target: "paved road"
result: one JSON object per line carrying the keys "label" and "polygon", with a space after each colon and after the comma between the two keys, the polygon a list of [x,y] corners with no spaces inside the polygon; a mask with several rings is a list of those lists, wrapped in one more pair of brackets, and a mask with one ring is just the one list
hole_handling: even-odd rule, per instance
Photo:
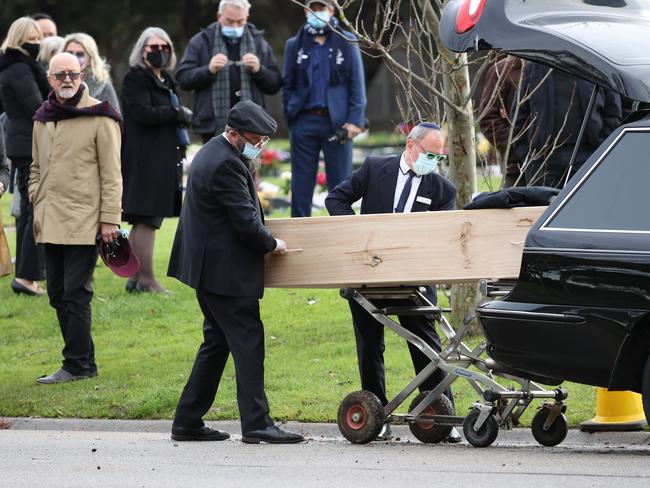
{"label": "paved road", "polygon": [[465,443],[457,445],[424,445],[412,439],[404,427],[395,428],[399,441],[358,446],[350,444],[339,437],[335,426],[323,424],[290,424],[289,428],[307,433],[310,441],[297,445],[249,445],[241,443],[237,424],[226,422],[210,424],[234,433],[230,441],[210,443],[180,443],[171,441],[168,436],[169,422],[69,421],[16,421],[11,429],[0,431],[0,487],[188,487],[301,487],[400,487],[437,486],[483,488],[518,484],[527,488],[542,487],[650,487],[650,432],[590,435],[571,431],[566,441],[557,448],[544,448],[535,444],[528,430],[522,429],[500,433],[497,443],[486,449],[474,448]]}

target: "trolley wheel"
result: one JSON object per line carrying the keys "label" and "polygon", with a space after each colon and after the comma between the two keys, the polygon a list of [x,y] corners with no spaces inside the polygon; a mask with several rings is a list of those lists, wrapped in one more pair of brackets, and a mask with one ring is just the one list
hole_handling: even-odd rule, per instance
{"label": "trolley wheel", "polygon": [[343,436],[352,443],[362,444],[367,443],[375,439],[380,432],[385,421],[384,409],[380,401],[375,394],[364,390],[351,393],[344,398],[341,403],[338,410],[337,421],[339,428]]}
{"label": "trolley wheel", "polygon": [[[414,422],[409,424],[409,428],[413,435],[420,441],[424,443],[438,443],[446,439],[451,431],[452,426],[448,425],[440,425],[429,423],[423,423]],[[426,408],[421,415],[431,416],[438,415],[455,415],[455,410],[450,400],[442,393],[439,397],[434,400]],[[425,391],[418,394],[411,403],[409,409],[409,413],[422,402],[429,392]]]}
{"label": "trolley wheel", "polygon": [[559,414],[551,426],[546,430],[544,430],[544,425],[550,413],[550,409],[542,407],[534,416],[531,423],[531,429],[533,436],[538,443],[545,446],[552,447],[561,443],[565,438],[568,432],[568,426],[566,418],[564,414]]}
{"label": "trolley wheel", "polygon": [[486,447],[492,444],[496,439],[498,434],[499,428],[498,422],[493,414],[490,414],[484,423],[478,431],[474,431],[474,426],[480,414],[480,410],[473,408],[465,418],[463,425],[463,432],[466,439],[473,447]]}

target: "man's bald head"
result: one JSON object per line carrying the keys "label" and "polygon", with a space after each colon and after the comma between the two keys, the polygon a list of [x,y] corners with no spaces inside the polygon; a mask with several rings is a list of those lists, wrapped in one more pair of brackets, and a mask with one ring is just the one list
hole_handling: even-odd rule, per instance
{"label": "man's bald head", "polygon": [[77,57],[70,53],[66,52],[62,52],[53,56],[50,61],[49,68],[49,73],[55,73],[63,67],[67,70],[71,69],[73,70],[80,71],[80,65]]}
{"label": "man's bald head", "polygon": [[48,76],[48,80],[54,91],[58,100],[62,102],[75,96],[79,90],[81,83],[81,70],[78,58],[76,56],[66,52],[62,52],[52,57],[49,65]]}

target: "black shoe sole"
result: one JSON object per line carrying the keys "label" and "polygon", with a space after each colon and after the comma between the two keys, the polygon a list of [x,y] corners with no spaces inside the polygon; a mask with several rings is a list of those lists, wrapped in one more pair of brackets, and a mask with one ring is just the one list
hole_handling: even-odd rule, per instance
{"label": "black shoe sole", "polygon": [[171,434],[171,435],[171,439],[177,441],[183,442],[190,441],[197,441],[201,442],[206,441],[221,441],[229,439],[231,435],[217,436],[212,436],[210,437],[191,435]]}
{"label": "black shoe sole", "polygon": [[258,444],[262,443],[277,444],[294,444],[299,443],[305,441],[304,438],[292,440],[272,440],[262,439],[254,437],[242,437],[242,442],[250,444]]}

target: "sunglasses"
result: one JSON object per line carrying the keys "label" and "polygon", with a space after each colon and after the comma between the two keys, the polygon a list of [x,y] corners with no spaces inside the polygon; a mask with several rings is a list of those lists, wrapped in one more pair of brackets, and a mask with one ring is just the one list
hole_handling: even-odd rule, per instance
{"label": "sunglasses", "polygon": [[86,54],[84,51],[66,51],[71,54],[72,54],[78,58],[85,58]]}
{"label": "sunglasses", "polygon": [[161,51],[166,53],[170,53],[171,51],[171,47],[167,44],[149,44],[145,46],[151,51]]}
{"label": "sunglasses", "polygon": [[426,159],[430,161],[434,161],[435,160],[440,164],[444,163],[447,159],[447,154],[440,154],[432,152],[426,151],[418,144],[416,142],[415,144],[418,148],[420,150],[421,154],[424,154]]}
{"label": "sunglasses", "polygon": [[58,73],[54,73],[52,76],[54,76],[57,81],[64,81],[68,76],[72,82],[76,80],[80,77],[80,73],[78,72],[62,72]]}

